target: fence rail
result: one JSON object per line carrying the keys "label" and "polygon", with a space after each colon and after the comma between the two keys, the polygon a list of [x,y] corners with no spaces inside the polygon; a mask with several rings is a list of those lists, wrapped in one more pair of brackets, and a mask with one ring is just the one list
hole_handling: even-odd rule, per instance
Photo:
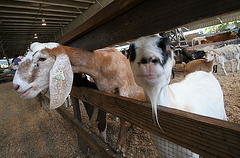
{"label": "fence rail", "polygon": [[[235,123],[225,121],[211,118],[173,109],[160,106],[158,108],[158,115],[160,124],[163,131],[157,126],[153,124],[151,111],[151,105],[148,103],[128,98],[102,92],[92,89],[84,87],[73,87],[71,94],[72,96],[99,108],[107,112],[117,116],[147,131],[191,150],[205,157],[238,157],[240,154],[240,125]],[[81,137],[95,152],[104,157],[119,157],[118,154],[92,133],[77,120],[72,117],[62,106],[61,108],[56,109],[73,127]]]}
{"label": "fence rail", "polygon": [[[82,124],[82,122],[78,120],[80,119],[78,118],[74,118],[74,116],[63,107],[65,106],[62,106],[56,109],[56,110],[72,127],[77,133],[81,140],[79,140],[80,145],[82,150],[85,150],[85,142],[99,157],[110,158],[114,157],[116,158],[120,158],[121,156],[108,145],[99,137]],[[45,101],[49,102],[50,98],[45,94],[40,92],[40,103],[42,107],[42,103],[41,101],[44,101],[41,98],[45,99]],[[73,106],[75,106],[74,108],[79,105],[74,104]]]}
{"label": "fence rail", "polygon": [[156,135],[173,142],[177,144],[187,148],[201,155],[208,157],[238,157],[240,154],[240,125],[238,124],[216,119],[211,118],[190,113],[174,109],[163,107],[162,106],[158,107],[158,115],[159,121],[163,131],[159,127],[154,125],[152,119],[152,114],[151,105],[148,103],[128,98],[102,92],[88,88],[82,87],[73,87],[71,95],[83,101],[98,107],[103,110],[124,119],[129,122]]}

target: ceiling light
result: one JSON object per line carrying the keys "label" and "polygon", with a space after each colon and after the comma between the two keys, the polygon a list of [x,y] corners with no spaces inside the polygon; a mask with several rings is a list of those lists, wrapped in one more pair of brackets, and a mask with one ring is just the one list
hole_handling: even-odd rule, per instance
{"label": "ceiling light", "polygon": [[34,38],[37,39],[38,38],[37,34],[34,34]]}
{"label": "ceiling light", "polygon": [[47,25],[44,18],[43,20],[42,18],[42,26],[46,26]]}

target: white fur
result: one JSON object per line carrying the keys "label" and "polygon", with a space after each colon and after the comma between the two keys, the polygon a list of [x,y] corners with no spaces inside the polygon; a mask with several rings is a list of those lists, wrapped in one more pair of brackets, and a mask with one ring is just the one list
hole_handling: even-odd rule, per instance
{"label": "white fur", "polygon": [[[154,115],[158,120],[157,115],[157,105],[160,105],[190,112],[219,119],[225,120],[227,119],[224,107],[223,95],[220,84],[213,75],[214,74],[201,71],[197,71],[188,75],[183,81],[169,85],[170,77],[174,58],[170,57],[167,62],[163,67],[160,64],[154,65],[151,67],[153,71],[151,75],[157,77],[153,79],[146,76],[149,75],[146,69],[147,64],[139,64],[143,56],[154,56],[162,60],[162,50],[157,47],[157,42],[161,38],[158,36],[152,36],[148,37],[143,37],[134,42],[136,54],[136,58],[131,64],[135,79],[137,84],[143,88],[149,98],[152,105]],[[181,149],[188,150],[170,142],[156,136],[153,136],[153,140],[156,144],[159,140],[161,143],[163,140],[173,145],[177,148]],[[156,147],[158,148],[158,153],[160,157],[169,157],[169,152],[167,151],[163,152],[161,145]],[[185,153],[179,157],[197,157],[199,156],[193,152],[190,156],[188,151],[187,154]],[[177,153],[176,153],[175,157],[178,157],[180,153]],[[176,151],[180,152],[180,150]]]}
{"label": "white fur", "polygon": [[232,66],[232,72],[234,72],[234,64],[233,59],[235,59],[237,60],[237,64],[236,71],[239,71],[239,59],[240,49],[238,45],[229,45],[219,48],[206,51],[206,61],[210,61],[214,60],[214,65],[221,64],[223,70],[226,76],[227,74],[227,73],[225,69],[225,62],[230,62]]}
{"label": "white fur", "polygon": [[[69,60],[68,56],[64,54],[61,54],[53,58],[47,53],[41,51],[47,48],[52,50],[60,45],[57,43],[40,43],[36,42],[31,45],[30,49],[27,54],[23,59],[19,66],[19,68],[16,73],[13,80],[13,84],[15,88],[18,86],[20,87],[15,91],[22,96],[21,97],[26,99],[28,98],[32,98],[38,95],[40,92],[49,87],[51,91],[50,92],[50,109],[56,108],[62,105],[70,92],[72,84],[73,76],[72,69]],[[67,80],[59,80],[53,77],[57,72],[64,70],[64,76]],[[57,90],[60,90],[62,85],[64,88],[62,87],[64,93],[61,93]],[[40,58],[46,58],[46,61],[39,61]],[[36,69],[39,73],[33,73]],[[33,81],[32,76],[35,76]],[[28,63],[28,65],[24,64]],[[52,71],[52,73],[49,72]],[[52,74],[52,76],[49,75]]]}
{"label": "white fur", "polygon": [[[72,86],[73,77],[73,73],[83,73],[87,74],[93,78],[99,90],[110,93],[116,93],[119,95],[141,100],[145,100],[143,89],[135,83],[128,59],[120,52],[113,48],[109,49],[95,50],[93,53],[85,50],[64,46],[57,43],[33,43],[25,58],[20,65],[14,79],[13,84],[17,92],[25,98],[35,97],[41,91],[49,87],[50,93],[50,108],[54,109],[62,105],[69,94]],[[123,119],[120,119],[120,135],[116,146],[124,153],[127,147],[125,123]],[[98,108],[95,108],[96,113],[94,113],[91,119],[90,122],[97,125],[96,120],[92,119],[93,118],[97,118]],[[26,93],[26,87],[34,87]],[[41,58],[45,58],[45,61],[41,61]],[[35,73],[34,70],[35,66],[37,68]]]}

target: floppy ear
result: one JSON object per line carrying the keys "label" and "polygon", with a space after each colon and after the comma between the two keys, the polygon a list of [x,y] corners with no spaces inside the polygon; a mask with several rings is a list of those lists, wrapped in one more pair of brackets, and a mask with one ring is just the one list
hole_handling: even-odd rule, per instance
{"label": "floppy ear", "polygon": [[62,105],[69,94],[71,90],[73,81],[73,73],[71,65],[69,58],[66,54],[59,54],[56,58],[56,60],[51,70],[50,71],[49,89],[50,91],[50,109],[54,109],[59,107]]}

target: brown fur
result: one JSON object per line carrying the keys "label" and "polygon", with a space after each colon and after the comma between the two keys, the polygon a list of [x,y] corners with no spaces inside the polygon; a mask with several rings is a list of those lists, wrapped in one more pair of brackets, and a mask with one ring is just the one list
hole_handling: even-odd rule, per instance
{"label": "brown fur", "polygon": [[[134,78],[129,61],[122,53],[113,48],[101,50],[97,50],[92,52],[75,48],[67,47],[68,46],[59,45],[58,47],[51,50],[46,50],[51,56],[55,56],[59,53],[66,53],[69,57],[71,63],[72,69],[74,73],[84,73],[90,75],[94,80],[99,90],[110,93],[114,93],[118,92],[118,95],[140,100],[145,100],[145,95],[143,89],[136,84]],[[119,147],[125,153],[127,145],[126,138],[125,119],[120,119],[120,131],[119,138],[117,143],[117,147]],[[96,121],[90,120],[92,122]]]}
{"label": "brown fur", "polygon": [[131,69],[130,64],[126,57],[120,52],[113,48],[107,49],[98,50],[91,52],[75,48],[60,45],[59,48],[54,48],[57,50],[62,49],[66,52],[70,59],[74,73],[85,73],[91,76],[94,80],[99,90],[104,91],[110,93],[114,93],[116,88],[120,89],[119,90],[119,95],[128,97],[140,100],[145,100],[144,92],[140,87],[136,85]]}
{"label": "brown fur", "polygon": [[[217,42],[224,41],[237,38],[237,36],[234,32],[230,31],[229,32],[221,33],[223,34],[218,34],[211,36],[209,36],[205,37],[206,41],[202,40],[201,39],[201,44],[204,44]],[[194,45],[199,45],[199,43],[197,40]]]}
{"label": "brown fur", "polygon": [[237,35],[235,34],[231,31],[228,32],[220,34],[218,34],[211,36],[206,37],[207,43],[212,43],[222,41],[224,41],[237,38]]}
{"label": "brown fur", "polygon": [[215,61],[206,62],[205,59],[197,59],[199,60],[194,60],[188,63],[183,65],[184,73],[184,77],[190,73],[193,72],[197,71],[201,71],[212,72],[213,66],[213,62]]}

